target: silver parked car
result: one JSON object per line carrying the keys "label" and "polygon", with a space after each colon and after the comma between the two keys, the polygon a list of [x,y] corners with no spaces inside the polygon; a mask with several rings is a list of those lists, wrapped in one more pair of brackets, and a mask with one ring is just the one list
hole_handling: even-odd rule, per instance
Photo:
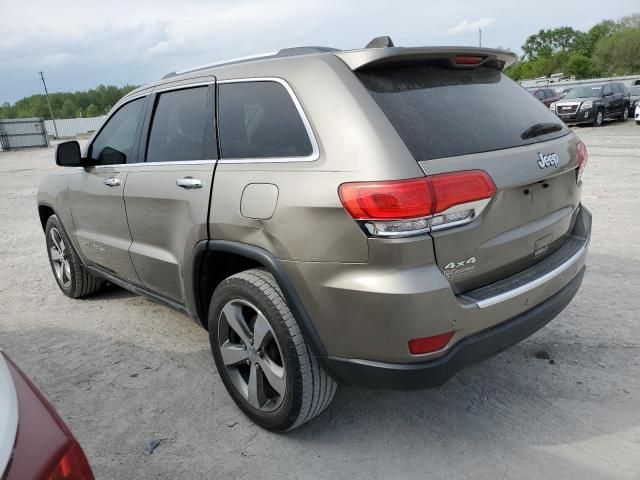
{"label": "silver parked car", "polygon": [[578,138],[538,100],[501,73],[515,59],[512,53],[500,50],[456,47],[395,48],[388,37],[379,37],[363,49],[347,51],[313,47],[282,50],[276,54],[173,73],[124,97],[81,152],[77,142],[59,144],[56,154],[61,170],[43,180],[38,196],[38,207],[53,272],[62,291],[74,299],[95,292],[106,280],[185,312],[208,329],[213,355],[220,375],[233,400],[255,423],[272,430],[290,430],[315,417],[329,405],[339,383],[376,388],[415,389],[441,385],[462,368],[497,353],[531,335],[561,312],[581,285],[592,219],[580,200],[587,151]]}

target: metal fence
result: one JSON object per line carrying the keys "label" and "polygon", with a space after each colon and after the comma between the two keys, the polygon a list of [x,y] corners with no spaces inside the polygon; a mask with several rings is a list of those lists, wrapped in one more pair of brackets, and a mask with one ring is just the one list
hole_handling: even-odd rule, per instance
{"label": "metal fence", "polygon": [[[100,127],[105,117],[101,115],[101,117],[77,118],[73,119],[61,119],[55,121],[58,135],[59,138],[73,138],[77,136],[89,134]],[[45,126],[48,136],[55,136],[55,132],[52,120],[45,120]]]}
{"label": "metal fence", "polygon": [[4,151],[34,147],[49,147],[48,139],[42,118],[24,118],[20,119],[0,119],[0,150]]}
{"label": "metal fence", "polygon": [[596,83],[615,82],[619,82],[623,83],[628,87],[635,85],[640,81],[640,75],[630,75],[628,76],[606,77],[578,80],[571,78],[564,77],[560,78],[556,77],[541,78],[528,80],[523,80],[519,82],[524,88],[549,87],[555,88],[558,91],[582,85],[587,85]]}

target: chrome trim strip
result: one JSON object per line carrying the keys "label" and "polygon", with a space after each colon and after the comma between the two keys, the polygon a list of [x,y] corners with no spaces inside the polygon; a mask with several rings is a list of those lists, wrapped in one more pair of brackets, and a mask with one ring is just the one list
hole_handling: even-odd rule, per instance
{"label": "chrome trim strip", "polygon": [[[217,160],[213,159],[173,162],[141,162],[121,165],[133,166],[154,165],[158,164],[171,165],[193,165],[213,163],[225,164],[270,163],[307,162],[316,160],[320,157],[318,143],[310,123],[298,99],[293,90],[286,80],[276,77],[251,77],[249,78],[226,79],[217,81],[218,84],[222,84],[252,82],[274,82],[283,86],[291,98],[302,121],[309,139],[312,146],[312,153],[304,157],[276,157],[254,158],[223,159]],[[174,85],[164,88],[154,89],[150,92],[145,93],[135,97],[127,98],[125,102],[154,93],[160,93],[168,91],[184,89],[213,84],[217,80],[205,81],[207,82],[186,83],[178,85]],[[118,166],[117,165],[106,165],[96,166],[94,168]]]}
{"label": "chrome trim strip", "polygon": [[475,302],[479,308],[486,308],[510,299],[527,292],[539,286],[556,277],[568,269],[580,259],[588,249],[589,244],[589,240],[587,240],[580,250],[564,263],[555,269],[536,279],[526,284],[499,295]]}
{"label": "chrome trim strip", "polygon": [[192,83],[178,84],[174,84],[170,86],[166,86],[165,88],[159,88],[163,86],[161,84],[158,88],[153,90],[152,93],[161,93],[169,91],[187,89],[205,86],[207,86],[215,83],[215,79],[211,79],[213,80],[208,81]]}

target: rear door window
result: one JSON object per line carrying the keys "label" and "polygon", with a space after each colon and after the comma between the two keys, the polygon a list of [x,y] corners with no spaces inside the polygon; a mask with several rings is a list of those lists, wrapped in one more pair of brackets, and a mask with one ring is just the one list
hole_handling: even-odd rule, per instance
{"label": "rear door window", "polygon": [[[566,135],[571,131],[548,108],[524,89],[497,70],[487,67],[468,69],[451,69],[437,66],[425,65],[375,69],[356,73],[360,80],[395,128],[417,161],[505,149],[545,141]],[[524,131],[537,123],[554,123],[560,125],[560,130],[531,138],[523,135]]]}
{"label": "rear door window", "polygon": [[313,153],[311,141],[299,112],[291,97],[282,84],[272,81],[241,82],[223,83],[219,85],[218,96],[218,111],[221,158],[233,159],[308,157]]}
{"label": "rear door window", "polygon": [[209,151],[210,140],[214,135],[213,121],[214,117],[214,109],[209,105],[208,96],[208,86],[164,92],[159,95],[156,101],[156,106],[148,142],[147,157],[147,162],[166,162],[199,160],[217,157],[217,155]]}

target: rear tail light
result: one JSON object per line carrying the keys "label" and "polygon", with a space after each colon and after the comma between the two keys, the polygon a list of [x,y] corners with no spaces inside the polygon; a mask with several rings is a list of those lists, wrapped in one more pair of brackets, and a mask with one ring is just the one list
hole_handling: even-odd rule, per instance
{"label": "rear tail light", "polygon": [[455,57],[454,61],[456,65],[477,65],[481,63],[484,59],[486,57],[478,56],[467,56],[459,55]]}
{"label": "rear tail light", "polygon": [[446,346],[454,335],[454,331],[433,336],[409,340],[408,345],[410,353],[414,355],[430,353],[440,350]]}
{"label": "rear tail light", "polygon": [[343,205],[349,214],[372,236],[385,237],[403,237],[421,234],[429,231],[452,227],[472,221],[486,206],[497,190],[490,177],[483,171],[476,170],[443,174],[414,179],[380,182],[359,182],[342,184],[339,188],[339,195]]}
{"label": "rear tail light", "polygon": [[586,147],[583,142],[579,142],[576,148],[578,162],[577,175],[577,183],[581,182],[585,167],[588,159],[588,155]]}
{"label": "rear tail light", "polygon": [[93,474],[86,458],[81,448],[77,442],[73,441],[69,445],[63,456],[46,478],[49,480],[94,480]]}

